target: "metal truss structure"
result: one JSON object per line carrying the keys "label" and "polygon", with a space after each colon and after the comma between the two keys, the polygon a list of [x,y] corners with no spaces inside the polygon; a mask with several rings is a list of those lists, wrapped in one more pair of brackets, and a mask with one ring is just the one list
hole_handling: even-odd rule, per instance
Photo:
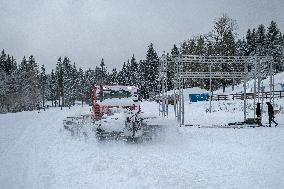
{"label": "metal truss structure", "polygon": [[[175,116],[180,125],[184,125],[184,97],[183,92],[185,80],[197,78],[205,78],[210,79],[210,106],[209,110],[211,114],[212,105],[211,107],[212,96],[212,79],[220,78],[225,79],[239,79],[243,81],[244,85],[244,121],[247,121],[247,100],[246,96],[247,90],[247,81],[254,80],[254,94],[257,98],[257,102],[262,101],[262,110],[263,108],[263,95],[259,94],[263,92],[262,80],[268,76],[270,79],[270,103],[274,102],[273,90],[274,82],[273,58],[269,56],[209,56],[187,55],[181,55],[174,57],[172,56],[162,55],[159,60],[159,79],[160,83],[159,104],[159,110],[163,117],[168,116],[168,97],[169,97],[167,84],[169,79],[167,77],[169,69],[174,70],[174,89],[171,95],[174,99],[174,106]],[[190,64],[201,66],[203,71],[200,72],[192,71],[187,68]],[[254,97],[254,117],[255,119],[256,99]],[[237,67],[237,71],[233,70]]]}

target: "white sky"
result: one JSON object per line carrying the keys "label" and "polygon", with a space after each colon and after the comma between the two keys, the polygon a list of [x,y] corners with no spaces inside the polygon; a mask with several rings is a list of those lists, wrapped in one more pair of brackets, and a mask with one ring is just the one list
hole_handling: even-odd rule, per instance
{"label": "white sky", "polygon": [[136,59],[141,59],[145,57],[148,45],[152,42],[159,55],[164,51],[169,52],[174,43],[178,44],[196,34],[208,33],[212,28],[214,19],[225,13],[237,21],[239,27],[238,32],[243,36],[248,28],[256,27],[261,23],[267,26],[271,20],[275,20],[282,31],[284,31],[284,0],[163,0],[0,0],[0,48],[5,49],[7,53],[14,55],[19,63],[24,55],[34,55],[39,65],[44,64],[49,71],[54,67],[59,56],[67,56],[79,66],[85,69],[99,65],[102,56],[109,68],[119,67],[135,53]]}

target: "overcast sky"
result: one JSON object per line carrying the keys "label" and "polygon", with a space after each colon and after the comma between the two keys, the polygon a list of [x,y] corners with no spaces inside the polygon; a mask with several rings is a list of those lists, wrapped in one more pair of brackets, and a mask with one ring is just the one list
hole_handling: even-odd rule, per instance
{"label": "overcast sky", "polygon": [[108,68],[120,67],[134,53],[137,59],[141,59],[145,57],[148,45],[152,42],[159,55],[164,51],[170,51],[173,44],[177,44],[197,34],[208,33],[211,29],[215,18],[227,13],[231,18],[236,19],[239,27],[238,31],[242,36],[248,28],[256,27],[261,23],[267,26],[271,20],[275,20],[282,31],[284,31],[284,0],[0,0],[0,48],[5,49],[7,53],[14,55],[19,63],[24,55],[28,56],[33,54],[40,65],[44,63],[49,71],[54,67],[59,56],[67,56],[79,66],[85,69],[99,65],[102,56]]}

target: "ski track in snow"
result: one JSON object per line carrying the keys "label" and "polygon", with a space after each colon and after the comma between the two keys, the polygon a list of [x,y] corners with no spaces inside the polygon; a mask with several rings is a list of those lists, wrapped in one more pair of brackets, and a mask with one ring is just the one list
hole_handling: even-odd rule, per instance
{"label": "ski track in snow", "polygon": [[[165,126],[152,141],[135,144],[131,144],[123,142],[98,142],[92,136],[86,140],[81,137],[71,137],[69,132],[63,129],[62,122],[65,117],[89,112],[89,107],[75,107],[61,110],[52,108],[40,113],[34,111],[0,115],[0,188],[32,188],[36,189],[91,188],[284,188],[284,182],[283,178],[284,172],[284,155],[283,146],[284,126],[274,128],[212,129],[184,127],[179,128],[173,118],[157,120]],[[198,103],[187,106],[187,112],[186,121],[196,123],[201,122],[205,124],[212,123],[213,117],[206,121],[204,110],[206,103]],[[151,102],[142,102],[143,112],[149,116],[158,116],[158,104]],[[242,118],[242,112],[220,112],[216,111],[216,120],[225,117],[222,121],[228,121],[235,115],[234,119]],[[284,124],[283,114],[277,117],[278,121]],[[215,107],[219,107],[218,103]]]}

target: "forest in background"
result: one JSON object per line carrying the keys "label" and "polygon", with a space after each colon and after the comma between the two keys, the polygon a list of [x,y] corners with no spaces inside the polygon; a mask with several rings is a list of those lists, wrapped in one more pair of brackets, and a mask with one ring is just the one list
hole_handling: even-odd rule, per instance
{"label": "forest in background", "polygon": [[[101,64],[93,69],[84,70],[78,66],[67,57],[59,57],[54,68],[50,73],[46,73],[44,65],[40,66],[33,55],[23,58],[19,64],[13,57],[2,50],[0,58],[0,113],[15,112],[29,110],[33,110],[39,107],[45,106],[46,101],[51,101],[52,106],[67,107],[74,105],[75,101],[90,103],[92,96],[92,88],[94,84],[109,84],[132,85],[138,86],[140,95],[144,99],[148,99],[158,93],[159,89],[158,73],[159,67],[159,57],[156,52],[152,43],[148,47],[146,54],[145,59],[137,61],[134,55],[124,63],[120,70],[116,69],[108,70],[102,58]],[[177,56],[181,54],[199,55],[210,56],[218,55],[233,56],[238,55],[242,56],[269,55],[273,57],[275,64],[275,71],[280,72],[284,71],[283,55],[284,37],[278,27],[276,22],[272,21],[268,26],[260,25],[256,28],[251,28],[247,30],[246,36],[240,37],[237,31],[237,22],[224,14],[215,20],[212,29],[208,34],[196,35],[189,39],[185,40],[178,45],[173,45],[172,51],[166,54],[169,56]],[[192,79],[186,83],[186,87],[191,87],[198,86],[206,89],[210,88],[208,79]],[[231,85],[238,81],[219,79],[215,79],[212,84],[214,89]],[[173,89],[174,66],[170,66],[168,70],[168,89]],[[229,71],[233,69],[236,71],[241,68],[230,65],[226,65],[215,68],[221,71]],[[192,71],[203,71],[203,66],[192,64],[185,68]]]}

